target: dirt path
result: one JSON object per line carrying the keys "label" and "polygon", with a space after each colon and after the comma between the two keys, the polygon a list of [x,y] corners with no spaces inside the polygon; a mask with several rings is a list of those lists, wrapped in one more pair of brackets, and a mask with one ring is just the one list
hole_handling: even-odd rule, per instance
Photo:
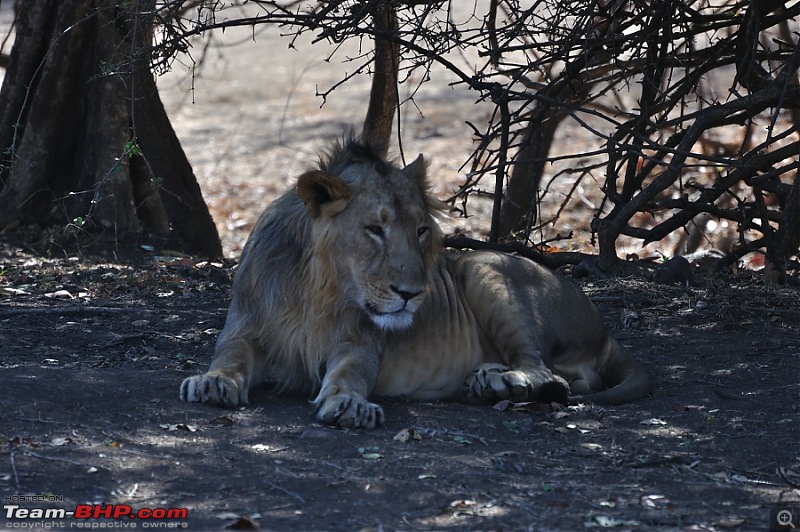
{"label": "dirt path", "polygon": [[[48,494],[65,499],[44,506],[74,510],[78,504],[126,504],[134,508],[186,508],[189,516],[167,522],[202,530],[256,524],[267,530],[576,530],[588,527],[610,527],[623,530],[765,530],[778,501],[800,502],[800,429],[798,411],[800,340],[797,289],[766,289],[750,279],[705,279],[689,290],[628,280],[584,285],[623,344],[635,352],[657,379],[655,396],[634,404],[611,408],[583,407],[556,411],[544,404],[514,411],[450,404],[386,402],[387,427],[370,432],[332,430],[316,424],[306,397],[271,397],[267,389],[257,393],[249,409],[226,410],[179,402],[177,392],[181,378],[206,368],[225,315],[230,274],[227,265],[137,254],[135,262],[117,261],[110,256],[42,260],[5,241],[0,250],[3,275],[0,279],[0,372],[7,385],[0,389],[0,436],[0,486],[5,496]],[[0,528],[16,528],[21,523],[57,521],[4,518]],[[142,527],[163,522],[125,519],[108,524]],[[635,311],[639,328],[622,328],[623,317]]]}

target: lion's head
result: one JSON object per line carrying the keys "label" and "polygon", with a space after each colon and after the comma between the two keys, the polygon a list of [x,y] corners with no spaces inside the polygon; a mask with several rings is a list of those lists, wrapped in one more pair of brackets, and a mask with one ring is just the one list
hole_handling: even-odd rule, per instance
{"label": "lion's head", "polygon": [[387,163],[368,149],[355,142],[342,147],[337,147],[320,169],[305,173],[298,179],[297,192],[312,219],[312,260],[320,271],[319,279],[324,279],[327,290],[336,290],[347,305],[356,306],[366,312],[372,322],[384,330],[399,330],[410,326],[427,290],[429,269],[438,249],[440,233],[434,217],[437,207],[427,193],[426,166],[421,156],[407,167],[401,169]]}

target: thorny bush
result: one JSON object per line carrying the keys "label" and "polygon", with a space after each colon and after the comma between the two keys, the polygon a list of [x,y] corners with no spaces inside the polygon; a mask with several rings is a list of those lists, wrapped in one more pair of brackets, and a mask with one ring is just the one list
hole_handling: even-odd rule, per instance
{"label": "thorny bush", "polygon": [[[178,52],[191,53],[194,37],[229,27],[274,24],[284,27],[291,46],[302,32],[313,32],[316,42],[340,43],[347,39],[386,38],[398,46],[400,82],[417,84],[397,106],[411,103],[430,75],[445,75],[475,91],[477,104],[489,106],[491,118],[486,124],[469,124],[476,139],[461,189],[449,200],[466,214],[472,195],[491,193],[494,203],[490,241],[514,238],[539,245],[570,237],[560,220],[564,211],[578,212],[598,251],[595,264],[607,272],[620,268],[619,241],[660,242],[677,255],[710,248],[720,251],[717,269],[730,266],[749,253],[761,253],[780,278],[800,268],[800,184],[796,178],[800,167],[799,1],[615,0],[477,0],[468,9],[449,1],[399,0],[393,2],[341,0],[310,2],[164,0],[157,9],[157,68],[167,68]],[[362,55],[345,59],[356,64],[340,82],[371,69],[371,48],[364,45]],[[395,12],[399,22],[393,32],[373,23],[373,13],[387,6]],[[590,144],[562,142],[569,126],[584,128]],[[600,202],[587,201],[585,191],[594,189]],[[551,204],[546,218],[540,205]],[[259,8],[243,11],[244,2]]]}

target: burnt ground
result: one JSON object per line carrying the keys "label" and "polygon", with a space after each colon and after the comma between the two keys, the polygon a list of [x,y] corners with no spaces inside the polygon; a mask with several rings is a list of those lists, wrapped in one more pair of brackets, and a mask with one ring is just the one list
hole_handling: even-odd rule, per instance
{"label": "burnt ground", "polygon": [[[490,407],[385,401],[386,427],[372,431],[330,429],[315,423],[306,397],[273,397],[266,389],[254,394],[251,407],[229,410],[178,401],[178,386],[184,377],[206,369],[226,313],[232,264],[174,256],[146,245],[129,251],[98,246],[73,254],[50,247],[51,259],[31,251],[14,236],[3,235],[0,245],[0,425],[0,484],[6,505],[12,495],[49,495],[48,508],[75,509],[77,504],[127,504],[134,508],[186,508],[189,516],[168,522],[201,530],[257,526],[271,530],[574,530],[594,527],[621,530],[765,530],[778,501],[800,502],[800,349],[798,289],[767,285],[757,274],[698,278],[695,287],[665,286],[634,279],[582,282],[618,339],[639,357],[658,383],[653,397],[621,407],[586,406],[557,409],[550,405],[530,405],[500,410]],[[13,520],[6,509],[0,527],[18,529],[31,523],[52,527],[54,519]],[[139,528],[164,522],[124,519],[79,523]]]}

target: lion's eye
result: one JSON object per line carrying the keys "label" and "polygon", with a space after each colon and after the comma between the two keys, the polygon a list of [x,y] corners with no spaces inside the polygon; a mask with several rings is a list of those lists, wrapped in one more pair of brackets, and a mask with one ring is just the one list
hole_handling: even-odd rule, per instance
{"label": "lion's eye", "polygon": [[430,227],[428,226],[420,226],[417,231],[418,237],[420,237],[420,238],[424,236],[430,231]]}
{"label": "lion's eye", "polygon": [[368,233],[375,236],[382,238],[384,236],[384,232],[383,228],[379,225],[373,224],[369,225],[368,224],[365,228]]}

